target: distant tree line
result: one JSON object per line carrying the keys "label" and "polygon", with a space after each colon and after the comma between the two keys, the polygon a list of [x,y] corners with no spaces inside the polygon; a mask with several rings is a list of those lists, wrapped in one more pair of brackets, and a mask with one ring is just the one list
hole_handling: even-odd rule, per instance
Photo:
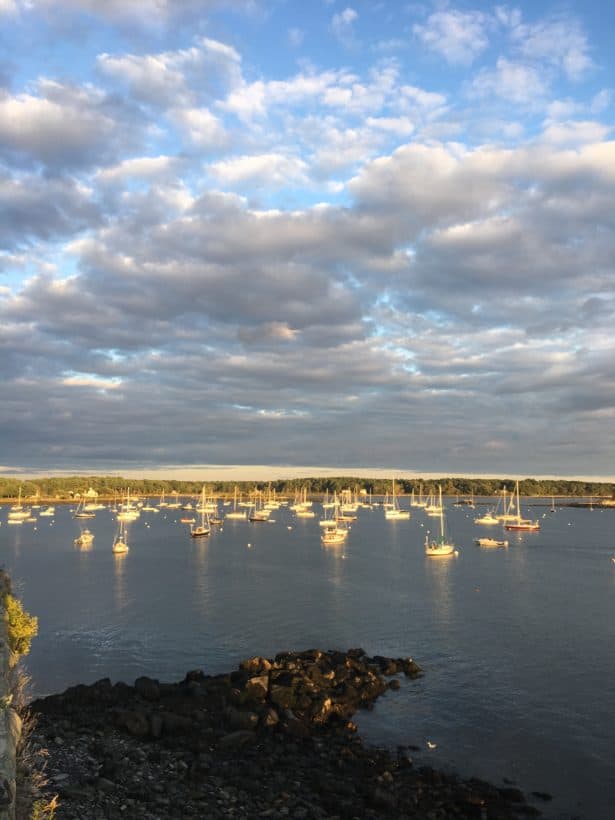
{"label": "distant tree line", "polygon": [[[84,494],[91,488],[103,497],[118,496],[129,488],[132,495],[155,497],[163,494],[196,495],[202,491],[203,481],[160,480],[156,479],[129,479],[119,476],[97,476],[52,477],[21,481],[15,478],[0,478],[0,499],[17,498],[20,491],[24,500],[38,499],[68,500]],[[236,486],[242,495],[271,492],[279,496],[293,497],[305,489],[309,495],[338,494],[343,490],[380,496],[391,492],[392,482],[388,479],[341,476],[337,477],[310,477],[263,482],[233,481],[205,481],[206,495],[232,496]],[[515,487],[515,479],[475,478],[442,478],[437,479],[401,478],[395,481],[396,492],[401,495],[420,494],[427,495],[437,492],[439,484],[445,495],[465,497],[478,496],[495,496],[504,489],[510,493]],[[564,496],[575,497],[592,496],[610,498],[615,497],[615,484],[609,483],[526,478],[520,482],[520,493],[525,496]]]}

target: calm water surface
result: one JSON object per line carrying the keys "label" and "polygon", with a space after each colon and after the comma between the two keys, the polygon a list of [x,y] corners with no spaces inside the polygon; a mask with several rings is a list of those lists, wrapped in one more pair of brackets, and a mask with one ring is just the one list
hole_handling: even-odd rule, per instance
{"label": "calm water surface", "polygon": [[[164,680],[180,680],[188,669],[200,668],[210,674],[228,671],[244,658],[256,654],[270,656],[284,649],[362,647],[370,654],[414,656],[426,675],[381,699],[373,712],[360,716],[362,733],[373,743],[418,745],[417,760],[501,782],[506,777],[526,791],[548,791],[556,798],[544,809],[547,817],[599,820],[613,817],[615,801],[615,565],[615,510],[534,507],[530,512],[542,520],[541,532],[500,535],[500,529],[473,524],[477,511],[452,506],[449,499],[446,524],[460,551],[456,558],[426,559],[422,547],[425,531],[438,523],[415,509],[410,521],[385,521],[381,508],[360,511],[345,546],[322,548],[317,519],[296,519],[289,509],[272,513],[275,523],[228,522],[206,540],[191,539],[178,511],[145,513],[129,527],[130,553],[115,557],[110,550],[116,524],[110,510],[99,511],[95,519],[82,522],[96,534],[89,550],[73,546],[81,527],[67,506],[56,507],[56,516],[17,526],[6,525],[7,508],[0,509],[0,561],[9,571],[26,608],[39,617],[39,634],[26,661],[36,695],[103,678],[131,681],[143,673]],[[508,549],[482,549],[472,543],[477,535],[509,538]],[[428,751],[427,739],[438,746]]]}

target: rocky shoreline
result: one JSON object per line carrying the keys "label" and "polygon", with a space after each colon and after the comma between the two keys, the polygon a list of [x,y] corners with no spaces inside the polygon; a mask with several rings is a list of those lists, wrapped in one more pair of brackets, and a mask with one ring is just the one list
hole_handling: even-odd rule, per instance
{"label": "rocky shoreline", "polygon": [[343,820],[354,818],[477,818],[481,820],[507,820],[540,814],[516,788],[495,786],[477,779],[464,779],[414,762],[412,747],[401,747],[394,752],[365,745],[351,720],[358,708],[369,708],[384,691],[398,689],[422,671],[411,658],[368,657],[360,648],[343,652],[314,650],[281,653],[273,659],[255,658],[244,661],[231,674],[208,676],[200,671],[190,671],[182,682],[167,684],[142,676],[131,686],[106,679],[32,702],[29,708],[35,722],[29,740],[31,756],[46,760],[44,796],[58,796],[57,819],[90,820],[125,818],[164,820],[172,818],[323,818]]}

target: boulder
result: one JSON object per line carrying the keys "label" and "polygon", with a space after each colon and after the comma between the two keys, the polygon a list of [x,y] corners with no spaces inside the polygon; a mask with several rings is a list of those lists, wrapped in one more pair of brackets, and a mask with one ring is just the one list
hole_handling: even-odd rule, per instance
{"label": "boulder", "polygon": [[160,697],[160,691],[159,682],[146,676],[141,676],[135,680],[134,688],[137,694],[147,700],[152,701],[157,701]]}
{"label": "boulder", "polygon": [[267,674],[253,677],[248,680],[245,686],[245,691],[247,696],[256,700],[264,700],[267,696],[269,685],[269,678]]}

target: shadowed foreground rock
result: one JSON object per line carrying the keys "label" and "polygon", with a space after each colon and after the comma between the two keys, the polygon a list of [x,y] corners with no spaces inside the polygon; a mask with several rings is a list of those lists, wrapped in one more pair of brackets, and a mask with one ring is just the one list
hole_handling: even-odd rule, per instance
{"label": "shadowed foreground rock", "polygon": [[411,659],[370,658],[359,649],[346,652],[312,650],[244,661],[234,673],[209,677],[199,671],[189,672],[181,683],[166,684],[141,676],[133,686],[102,680],[90,686],[80,685],[30,704],[38,724],[31,739],[33,746],[48,750],[49,794],[59,794],[58,818],[105,818],[309,818],[465,818],[505,819],[539,814],[516,789],[500,789],[479,780],[466,780],[425,767],[415,766],[406,748],[399,748],[396,754],[364,745],[351,719],[358,708],[371,708],[376,698],[388,689],[399,689],[401,673],[414,678],[421,670]]}

